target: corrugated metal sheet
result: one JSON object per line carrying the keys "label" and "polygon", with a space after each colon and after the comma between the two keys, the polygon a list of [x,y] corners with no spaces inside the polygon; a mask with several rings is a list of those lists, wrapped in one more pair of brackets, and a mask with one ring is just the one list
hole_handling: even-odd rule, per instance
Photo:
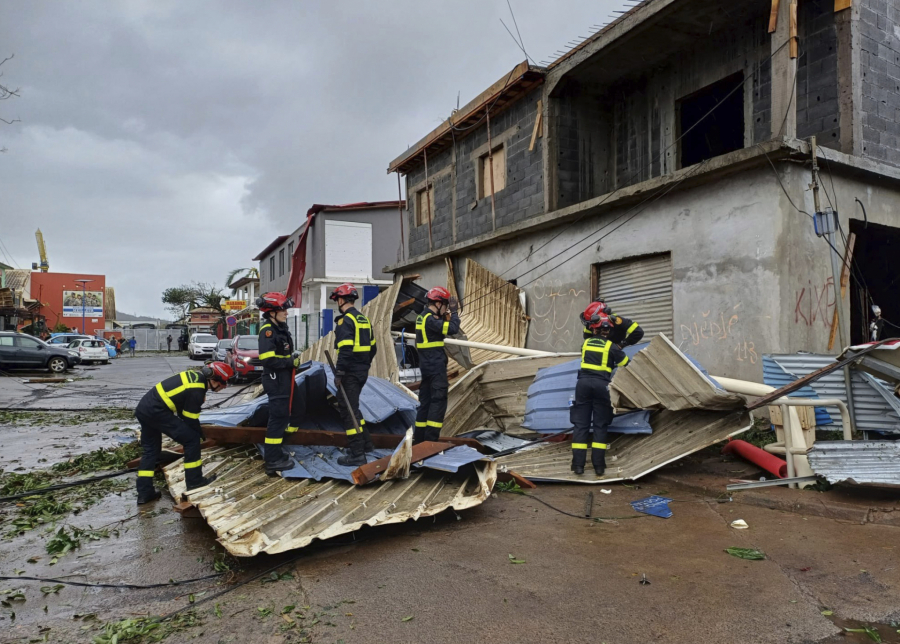
{"label": "corrugated metal sheet", "polygon": [[[27,270],[13,269],[13,270],[5,270],[6,288],[14,289],[20,291],[27,290],[30,280],[31,273]],[[26,297],[31,297],[27,292]]]}
{"label": "corrugated metal sheet", "polygon": [[665,254],[650,257],[616,262],[600,265],[598,273],[598,293],[610,306],[613,312],[626,315],[640,324],[648,339],[660,333],[673,334],[673,302],[672,287],[673,281],[671,255]]}
{"label": "corrugated metal sheet", "polygon": [[[460,474],[445,474],[427,469],[415,471],[407,479],[378,482],[365,486],[355,486],[342,481],[328,480],[319,482],[268,477],[255,446],[242,446],[235,448],[215,448],[204,451],[204,472],[219,475],[214,485],[187,493],[188,500],[195,505],[217,536],[218,541],[234,556],[253,556],[261,552],[272,554],[303,547],[315,540],[322,540],[357,530],[365,525],[372,526],[403,522],[437,514],[449,508],[461,510],[479,505],[489,496],[496,479],[496,463],[481,460]],[[164,469],[169,490],[177,500],[184,492],[184,470],[180,460]]]}
{"label": "corrugated metal sheet", "polygon": [[441,471],[453,473],[458,472],[460,468],[471,463],[490,459],[477,450],[469,446],[456,446],[441,453],[425,460],[417,467],[425,467]]}
{"label": "corrugated metal sheet", "polygon": [[[469,341],[502,345],[523,348],[525,344],[528,328],[528,319],[520,297],[519,289],[471,259],[467,259],[465,273],[463,309],[460,314],[461,328]],[[473,363],[477,365],[487,361],[508,358],[510,355],[471,348],[470,353]]]}
{"label": "corrugated metal sheet", "polygon": [[822,441],[816,443],[808,455],[810,465],[816,474],[823,476],[831,483],[850,481],[858,483],[868,483],[900,485],[900,441]]}
{"label": "corrugated metal sheet", "polygon": [[[352,482],[352,473],[358,466],[342,466],[337,463],[337,459],[343,455],[343,451],[337,447],[327,446],[315,446],[285,445],[284,447],[289,453],[295,464],[294,468],[280,472],[282,477],[288,479],[311,479],[318,481],[325,479],[336,479]],[[391,449],[377,449],[365,455],[368,463],[393,454]],[[262,454],[264,455],[265,445],[259,445]]]}
{"label": "corrugated metal sheet", "polygon": [[[853,390],[857,429],[861,431],[874,431],[892,434],[900,434],[900,413],[886,400],[885,395],[874,386],[868,375],[851,369],[851,381]],[[772,359],[792,375],[801,377],[834,362],[835,356],[811,354],[770,355]],[[847,402],[844,379],[842,370],[836,370],[812,382],[810,386],[821,398],[837,398]],[[840,415],[837,409],[828,408],[835,429],[842,428]]]}
{"label": "corrugated metal sheet", "polygon": [[[763,378],[765,384],[778,389],[785,386],[798,379],[786,371],[770,356],[764,355],[762,360],[763,364]],[[827,410],[822,407],[816,407],[815,410],[816,425],[829,425],[833,422]],[[789,397],[795,397],[811,399],[818,398],[818,394],[811,387],[807,385],[790,394]]]}
{"label": "corrugated metal sheet", "polygon": [[740,396],[728,393],[718,387],[703,371],[694,360],[685,355],[663,334],[659,334],[642,350],[633,357],[626,368],[617,369],[609,387],[613,405],[616,410],[641,409],[667,409],[673,411],[693,409],[731,410],[744,407],[744,401]]}
{"label": "corrugated metal sheet", "polygon": [[[368,317],[374,329],[378,352],[370,369],[369,374],[389,381],[399,386],[399,369],[394,348],[394,340],[390,334],[393,310],[397,302],[397,298],[401,285],[401,279],[397,281],[362,308],[361,312]],[[334,331],[323,337],[301,354],[301,360],[305,362],[311,360],[327,364],[327,359],[324,352],[328,350],[336,361],[336,354],[334,348]]]}

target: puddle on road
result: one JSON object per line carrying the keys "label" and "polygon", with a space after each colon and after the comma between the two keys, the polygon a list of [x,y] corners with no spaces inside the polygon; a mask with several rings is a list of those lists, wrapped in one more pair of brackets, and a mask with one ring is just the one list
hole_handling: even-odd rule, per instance
{"label": "puddle on road", "polygon": [[[827,616],[842,632],[821,642],[824,644],[870,644],[874,642],[883,642],[887,644],[895,644],[900,643],[900,621],[889,624],[882,624],[845,619],[833,615]],[[875,633],[866,632],[867,628]]]}

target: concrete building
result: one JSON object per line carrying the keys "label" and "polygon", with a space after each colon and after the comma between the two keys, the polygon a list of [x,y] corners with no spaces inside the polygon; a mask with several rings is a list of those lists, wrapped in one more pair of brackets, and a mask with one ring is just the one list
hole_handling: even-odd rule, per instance
{"label": "concrete building", "polygon": [[304,223],[289,235],[280,235],[253,259],[259,262],[260,293],[287,291],[294,252],[299,250],[304,233],[306,237],[306,267],[302,282],[302,300],[300,308],[291,311],[290,322],[295,339],[300,347],[308,346],[332,330],[336,307],[327,297],[335,286],[350,281],[359,288],[363,303],[373,298],[379,291],[392,283],[394,274],[383,269],[384,265],[396,263],[401,256],[401,208],[405,208],[405,202],[386,201],[336,205],[314,206]]}
{"label": "concrete building", "polygon": [[[404,174],[408,199],[404,259],[385,268],[393,273],[420,273],[422,285],[447,284],[447,258],[453,262],[458,289],[463,289],[465,258],[472,259],[524,289],[530,321],[527,347],[572,352],[581,345],[580,312],[592,298],[602,294],[616,311],[639,321],[651,335],[662,332],[716,374],[762,381],[762,354],[803,351],[833,353],[866,337],[873,302],[881,306],[885,319],[900,323],[895,280],[900,268],[900,7],[884,0],[782,0],[774,17],[771,0],[736,0],[724,4],[692,0],[645,0],[546,68],[521,63],[389,165],[388,171]],[[821,206],[838,212],[837,250],[842,258],[852,234],[856,251],[839,311],[846,322],[835,329],[834,348],[828,348],[835,308],[831,248],[815,231],[811,139],[817,140]],[[468,307],[489,295],[460,293]]]}

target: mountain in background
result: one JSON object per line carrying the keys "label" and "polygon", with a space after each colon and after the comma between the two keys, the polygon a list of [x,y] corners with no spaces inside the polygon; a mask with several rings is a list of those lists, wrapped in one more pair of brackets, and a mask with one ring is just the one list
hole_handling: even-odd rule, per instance
{"label": "mountain in background", "polygon": [[116,310],[115,316],[117,321],[125,322],[146,321],[155,321],[160,320],[165,323],[171,322],[170,320],[162,319],[152,316],[134,315]]}

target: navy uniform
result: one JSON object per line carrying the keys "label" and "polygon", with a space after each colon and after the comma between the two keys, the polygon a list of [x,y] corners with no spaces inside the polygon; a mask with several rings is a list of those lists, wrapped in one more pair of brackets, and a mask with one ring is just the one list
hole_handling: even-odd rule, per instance
{"label": "navy uniform", "polygon": [[377,346],[372,327],[368,318],[352,306],[337,318],[334,345],[337,352],[336,370],[335,377],[340,380],[359,426],[354,423],[353,418],[341,395],[337,397],[340,415],[348,438],[350,459],[364,460],[364,452],[375,448],[359,410],[359,397],[368,377],[369,368],[377,353]]}
{"label": "navy uniform", "polygon": [[[630,346],[639,343],[644,336],[644,332],[637,322],[627,318],[609,314],[609,318],[612,328],[609,338],[612,342],[620,347]],[[583,334],[585,339],[594,337],[590,329],[585,327]]]}
{"label": "navy uniform", "polygon": [[623,351],[610,340],[597,335],[593,335],[584,341],[581,354],[581,363],[575,393],[575,400],[570,419],[574,427],[572,447],[573,453],[572,470],[579,474],[584,472],[589,437],[592,431],[591,454],[592,463],[598,476],[605,472],[605,451],[608,447],[607,438],[607,429],[613,418],[613,412],[608,388],[613,368],[625,366],[629,360]]}
{"label": "navy uniform", "polygon": [[276,322],[273,317],[266,319],[259,332],[259,358],[263,365],[262,385],[268,397],[269,414],[265,442],[265,462],[267,470],[286,469],[274,466],[290,461],[282,447],[285,433],[297,432],[298,426],[297,419],[302,411],[299,405],[293,405],[295,382],[294,342],[286,324]]}
{"label": "navy uniform", "polygon": [[205,479],[202,474],[201,444],[202,435],[199,417],[208,387],[208,374],[190,370],[172,376],[162,381],[144,395],[135,410],[135,415],[141,426],[141,443],[142,451],[137,480],[138,503],[142,504],[156,499],[160,494],[154,489],[153,478],[160,454],[163,434],[183,445],[185,481],[188,490],[206,485],[212,479]]}
{"label": "navy uniform", "polygon": [[447,368],[448,360],[444,346],[445,336],[459,334],[460,321],[456,311],[452,312],[449,320],[440,319],[427,307],[416,319],[416,345],[421,373],[421,382],[418,392],[419,402],[414,431],[414,443],[439,440],[447,408],[448,380]]}

